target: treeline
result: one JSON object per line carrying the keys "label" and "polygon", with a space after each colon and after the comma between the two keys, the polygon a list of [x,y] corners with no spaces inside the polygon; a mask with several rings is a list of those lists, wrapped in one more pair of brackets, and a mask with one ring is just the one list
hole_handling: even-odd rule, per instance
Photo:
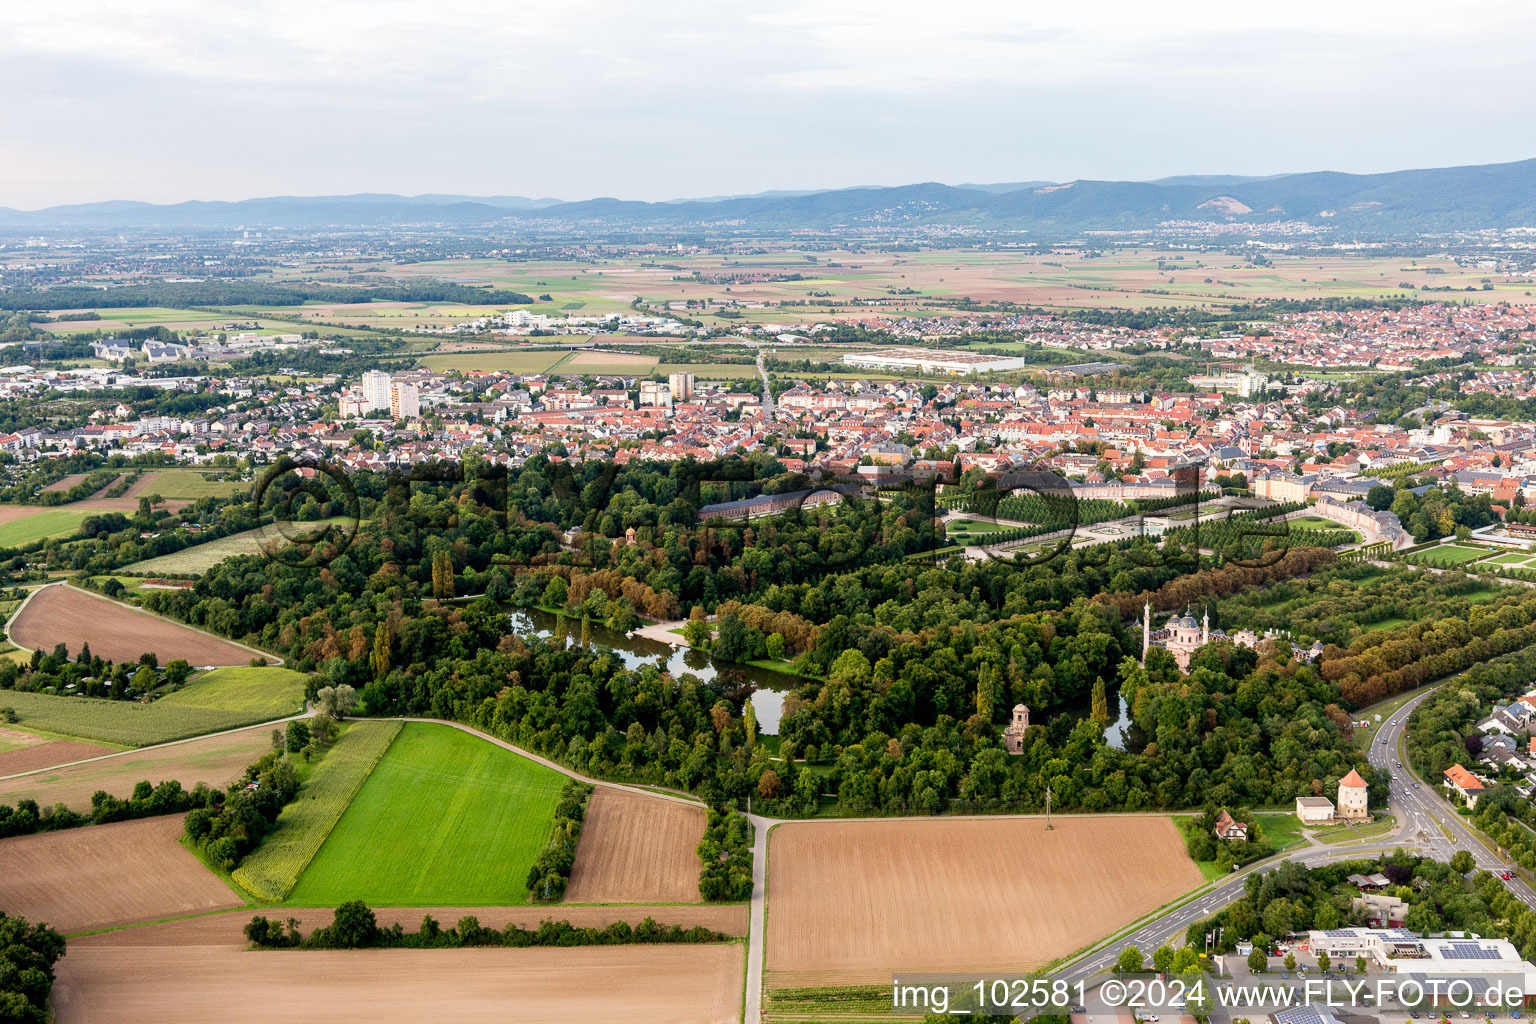
{"label": "treeline", "polygon": [[1406,750],[1410,763],[1426,778],[1438,781],[1448,767],[1474,759],[1471,743],[1479,738],[1475,724],[1487,715],[1495,704],[1513,699],[1532,689],[1532,680],[1536,678],[1536,650],[1523,650],[1472,667],[1453,682],[1441,687],[1423,700],[1408,716],[1406,732]]}
{"label": "treeline", "polygon": [[340,949],[386,948],[435,949],[481,947],[570,947],[595,945],[713,943],[731,942],[733,937],[699,926],[685,929],[678,925],[664,926],[647,917],[635,927],[621,920],[602,928],[574,926],[567,921],[543,920],[536,929],[525,929],[511,923],[501,930],[481,925],[474,915],[465,916],[453,927],[445,929],[430,915],[424,915],[420,929],[406,933],[398,923],[387,929],[379,927],[374,912],[363,901],[347,901],[337,908],[331,925],[314,930],[307,938],[299,932],[295,919],[289,918],[285,924],[257,915],[244,927],[245,938],[257,948]]}
{"label": "treeline", "polygon": [[54,966],[65,955],[66,941],[59,933],[45,924],[32,925],[22,916],[10,916],[0,909],[0,1020],[10,1024],[42,1024],[54,1018],[47,1001],[55,978]]}
{"label": "treeline", "polygon": [[751,821],[743,815],[729,811],[720,812],[712,808],[707,811],[706,831],[696,849],[701,865],[699,884],[700,897],[707,902],[742,901],[751,898],[754,886],[752,873],[753,857],[752,849],[755,829]]}
{"label": "treeline", "polygon": [[1344,700],[1355,706],[1365,706],[1412,687],[1458,672],[1536,643],[1536,598],[1523,592],[1473,608],[1467,617],[1453,616],[1361,633],[1345,650],[1325,649],[1320,663],[1324,678],[1337,683]]}
{"label": "treeline", "polygon": [[127,799],[116,798],[101,790],[92,795],[90,813],[78,813],[60,804],[52,808],[40,808],[35,800],[22,799],[13,807],[0,804],[0,838],[5,838],[189,811],[210,806],[220,800],[220,794],[200,782],[192,791],[185,791],[178,780],[167,780],[154,787],[148,780],[140,780]]}
{"label": "treeline", "polygon": [[358,304],[376,301],[409,302],[447,302],[474,305],[508,305],[533,303],[531,295],[504,289],[485,288],[425,279],[396,284],[353,287],[307,282],[284,284],[246,280],[214,281],[111,286],[103,289],[75,286],[41,288],[16,287],[0,289],[0,310],[48,310],[86,308],[167,307],[176,308],[235,306],[294,306],[310,301],[341,304]]}
{"label": "treeline", "polygon": [[297,795],[300,784],[295,770],[282,751],[273,750],[247,767],[241,778],[231,784],[221,804],[194,810],[185,819],[185,838],[215,865],[224,871],[232,871],[246,855],[256,848],[275,823],[283,807]]}
{"label": "treeline", "polygon": [[562,899],[568,884],[578,846],[587,803],[593,791],[593,787],[573,779],[565,781],[554,812],[550,836],[529,868],[525,884],[534,902],[555,902]]}

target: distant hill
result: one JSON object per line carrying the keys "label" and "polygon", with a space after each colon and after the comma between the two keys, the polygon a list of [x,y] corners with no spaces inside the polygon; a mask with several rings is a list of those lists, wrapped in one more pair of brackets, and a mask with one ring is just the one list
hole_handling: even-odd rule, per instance
{"label": "distant hill", "polygon": [[313,197],[275,197],[232,202],[193,202],[163,206],[125,201],[68,206],[25,212],[0,208],[0,229],[310,229],[398,226],[515,227],[524,221],[604,227],[667,229],[718,226],[742,230],[866,229],[883,226],[946,227],[1025,231],[1052,238],[1084,231],[1142,230],[1173,222],[1252,223],[1301,222],[1362,236],[1536,226],[1536,159],[1511,163],[1358,175],[1324,171],[1261,177],[1222,175],[1179,176],[1148,182],[1082,180],[1062,183],[1027,182],[956,186],[935,183],[798,192],[790,191],[657,202],[597,198],[572,202],[514,196],[478,197],[447,195],[402,196],[383,194]]}

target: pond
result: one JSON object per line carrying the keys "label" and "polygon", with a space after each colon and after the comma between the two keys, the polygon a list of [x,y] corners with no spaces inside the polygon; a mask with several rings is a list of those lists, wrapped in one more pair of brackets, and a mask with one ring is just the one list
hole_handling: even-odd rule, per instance
{"label": "pond", "polygon": [[[664,669],[675,677],[690,673],[705,681],[713,680],[720,668],[728,668],[739,673],[756,688],[751,698],[761,732],[766,735],[777,735],[785,696],[806,681],[800,677],[743,664],[714,659],[709,653],[685,647],[676,647],[637,636],[632,637],[592,622],[590,626],[590,638],[594,645],[613,651],[630,670],[646,664],[664,664]],[[557,616],[539,609],[515,609],[510,614],[512,631],[520,635],[552,636]],[[580,637],[580,621],[567,620],[568,635],[573,639]]]}
{"label": "pond", "polygon": [[[709,653],[684,647],[675,647],[638,636],[628,636],[592,621],[590,625],[590,640],[597,646],[613,651],[630,670],[646,664],[664,664],[664,669],[675,677],[687,672],[707,681],[715,677],[719,668],[728,668],[739,673],[756,688],[751,698],[761,732],[765,735],[777,735],[785,696],[807,681],[801,677],[749,665],[714,659]],[[519,635],[533,635],[543,638],[553,635],[557,616],[541,609],[517,608],[510,612],[511,630]],[[1116,749],[1124,749],[1131,724],[1129,709],[1117,688],[1109,693],[1110,720],[1104,732],[1107,744]],[[1087,717],[1091,712],[1091,699],[1085,697],[1058,709],[1050,717],[1065,715],[1075,720]],[[568,636],[580,637],[580,621],[567,620]]]}

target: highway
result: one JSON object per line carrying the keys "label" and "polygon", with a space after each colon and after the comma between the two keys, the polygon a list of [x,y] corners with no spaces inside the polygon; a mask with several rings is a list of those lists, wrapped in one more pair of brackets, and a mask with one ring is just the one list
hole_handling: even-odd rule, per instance
{"label": "highway", "polygon": [[[1436,689],[1428,686],[1383,722],[1367,756],[1373,766],[1392,773],[1389,807],[1397,822],[1396,831],[1382,837],[1325,846],[1313,845],[1263,860],[1231,875],[1193,899],[1123,935],[1094,947],[1071,962],[1059,974],[1073,981],[1111,967],[1120,950],[1132,944],[1146,954],[1172,938],[1178,946],[1189,924],[1211,915],[1243,895],[1246,876],[1270,869],[1282,861],[1295,861],[1311,867],[1335,861],[1361,859],[1400,848],[1447,862],[1459,848],[1471,851],[1478,867],[1498,873],[1508,869],[1477,837],[1452,806],[1428,783],[1401,762],[1407,716]],[[1536,892],[1518,876],[1506,884],[1526,904],[1536,908]]]}

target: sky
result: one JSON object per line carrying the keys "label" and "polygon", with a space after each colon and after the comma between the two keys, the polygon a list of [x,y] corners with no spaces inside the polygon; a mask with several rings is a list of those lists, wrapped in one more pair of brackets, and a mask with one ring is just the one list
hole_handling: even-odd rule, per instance
{"label": "sky", "polygon": [[1266,174],[1323,169],[1364,172],[1527,159],[1536,155],[1523,107],[1531,93],[1529,54],[1536,48],[1536,5],[1526,0],[1478,0],[1468,6],[1418,0],[1289,0],[1281,5],[1209,0],[1006,0],[782,0],[774,4],[713,0],[265,0],[54,0],[0,5],[0,205],[21,209],[123,198],[156,202],[369,192],[659,199],[858,185],[1151,178],[1184,173]]}

